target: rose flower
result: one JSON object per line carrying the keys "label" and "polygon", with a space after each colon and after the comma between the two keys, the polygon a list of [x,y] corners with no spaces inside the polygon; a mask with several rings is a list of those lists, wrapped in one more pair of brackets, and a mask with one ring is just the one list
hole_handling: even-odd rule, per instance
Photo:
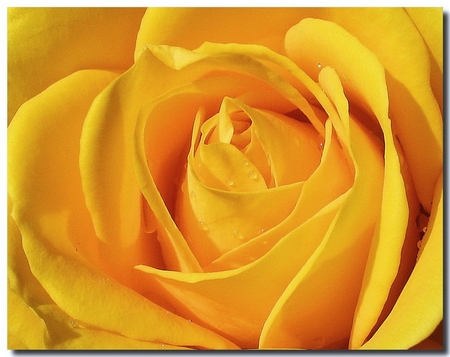
{"label": "rose flower", "polygon": [[442,87],[442,8],[118,8],[10,8],[8,24],[9,119],[8,146],[9,239],[8,244],[8,342],[12,349],[441,349],[443,308]]}

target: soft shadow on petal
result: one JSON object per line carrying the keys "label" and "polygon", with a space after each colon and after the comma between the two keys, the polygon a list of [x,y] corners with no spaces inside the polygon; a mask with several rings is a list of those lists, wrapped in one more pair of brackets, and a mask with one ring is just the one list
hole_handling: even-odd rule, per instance
{"label": "soft shadow on petal", "polygon": [[[429,211],[435,181],[440,171],[442,159],[442,120],[438,104],[431,90],[429,71],[430,67],[427,49],[418,31],[404,10],[397,8],[373,8],[367,9],[337,8],[335,9],[324,9],[324,14],[319,17],[339,25],[355,37],[377,57],[382,66],[386,67],[386,75],[390,101],[389,113],[406,155],[406,159],[411,168],[413,179],[420,200],[425,209]],[[317,29],[312,29],[311,36],[299,34],[303,25],[315,19],[306,19],[288,31],[286,38],[286,49],[289,55],[293,59],[314,78],[318,72],[317,62],[324,66],[329,65],[337,70],[339,75],[347,78],[349,86],[356,85],[356,92],[367,77],[349,79],[351,73],[361,65],[360,52],[343,50],[345,46],[340,46],[341,40],[330,42],[324,54],[322,46],[316,47],[313,39],[320,35]],[[343,59],[344,52],[346,61],[340,65],[336,64]],[[377,93],[371,90],[370,96],[377,97]]]}
{"label": "soft shadow on petal", "polygon": [[254,44],[266,46],[280,53],[284,53],[283,41],[286,31],[305,16],[321,13],[319,9],[291,8],[252,8],[240,7],[238,8],[149,8],[144,16],[136,45],[136,54],[138,54],[142,47],[148,44],[164,44],[192,49],[196,48],[204,42]]}
{"label": "soft shadow on petal", "polygon": [[361,296],[356,317],[352,340],[355,345],[361,344],[375,323],[387,298],[391,285],[397,274],[408,218],[408,207],[406,198],[404,181],[400,169],[400,159],[395,146],[392,130],[393,125],[388,117],[388,109],[389,103],[383,68],[377,58],[354,37],[336,24],[326,21],[314,19],[308,19],[301,22],[289,31],[287,38],[287,48],[291,55],[300,65],[314,71],[316,62],[332,66],[340,77],[346,77],[342,80],[344,92],[350,101],[355,101],[374,113],[383,131],[385,147],[385,172],[381,216],[370,254]]}
{"label": "soft shadow on petal", "polygon": [[133,52],[138,31],[145,9],[139,8],[38,8],[30,8],[8,8],[8,117],[10,121],[21,104],[39,93],[53,83],[81,69],[127,69],[133,62]]}
{"label": "soft shadow on petal", "polygon": [[273,305],[296,273],[304,264],[323,238],[326,231],[347,196],[343,195],[325,207],[302,225],[282,238],[269,252],[256,261],[238,269],[212,273],[191,274],[159,270],[144,266],[136,267],[147,275],[150,284],[157,282],[161,283],[161,288],[158,292],[170,301],[180,315],[212,330],[228,338],[243,348],[256,348],[262,327]]}
{"label": "soft shadow on petal", "polygon": [[383,177],[382,157],[373,139],[356,121],[342,118],[349,135],[349,150],[355,162],[355,182],[349,190],[345,202],[330,226],[323,240],[277,301],[266,322],[260,338],[260,348],[273,348],[279,346],[295,348],[318,349],[342,349],[347,347],[348,338],[352,325],[353,312],[357,303],[368,252],[378,218]]}
{"label": "soft shadow on petal", "polygon": [[391,312],[384,322],[370,340],[360,347],[363,349],[407,349],[419,343],[428,337],[435,329],[442,319],[443,313],[443,203],[442,175],[436,186],[431,215],[427,231],[423,239],[423,248],[420,253],[417,263],[410,277]]}
{"label": "soft shadow on petal", "polygon": [[20,229],[24,226],[32,226],[46,237],[46,241],[67,254],[82,259],[83,256],[94,261],[98,261],[97,240],[93,231],[90,217],[85,205],[81,184],[78,163],[80,134],[85,116],[94,97],[115,78],[118,74],[104,71],[80,71],[55,84],[22,106],[9,127],[8,136],[8,191],[12,200],[13,210],[12,214]]}
{"label": "soft shadow on petal", "polygon": [[443,8],[435,7],[423,8],[425,7],[412,7],[410,8],[406,8],[406,11],[412,20],[422,36],[431,54],[430,62],[431,68],[431,84],[435,95],[442,112],[443,112],[443,30],[444,32],[443,23],[444,17]]}

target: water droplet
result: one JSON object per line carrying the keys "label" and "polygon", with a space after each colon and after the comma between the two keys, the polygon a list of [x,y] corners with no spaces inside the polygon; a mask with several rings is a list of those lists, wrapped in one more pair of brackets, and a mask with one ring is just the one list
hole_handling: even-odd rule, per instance
{"label": "water droplet", "polygon": [[247,166],[249,165],[248,161],[244,160],[243,163],[246,167]]}
{"label": "water droplet", "polygon": [[71,325],[73,328],[77,328],[78,326],[78,321],[77,319],[73,319],[75,320],[71,321]]}
{"label": "water droplet", "polygon": [[190,320],[189,318],[188,322],[192,322],[191,318]]}
{"label": "water droplet", "polygon": [[265,232],[265,229],[261,229],[260,232],[263,233]]}
{"label": "water droplet", "polygon": [[317,63],[317,67],[321,68],[323,66],[319,63]]}
{"label": "water droplet", "polygon": [[208,228],[204,222],[200,221],[199,224],[199,228],[204,231],[207,231],[208,229]]}
{"label": "water droplet", "polygon": [[162,347],[165,347],[165,344],[161,344]]}
{"label": "water droplet", "polygon": [[166,313],[170,313],[167,309],[166,312]]}
{"label": "water droplet", "polygon": [[244,237],[239,231],[235,230],[234,232],[233,230],[233,234],[234,238],[241,240],[245,238]]}
{"label": "water droplet", "polygon": [[257,173],[253,171],[249,171],[248,174],[249,178],[253,180],[256,180],[258,177]]}
{"label": "water droplet", "polygon": [[423,240],[422,239],[420,241],[419,239],[417,243],[417,247],[420,251],[422,246]]}
{"label": "water droplet", "polygon": [[234,183],[230,178],[226,178],[226,180],[225,180],[228,186],[233,186],[234,184]]}

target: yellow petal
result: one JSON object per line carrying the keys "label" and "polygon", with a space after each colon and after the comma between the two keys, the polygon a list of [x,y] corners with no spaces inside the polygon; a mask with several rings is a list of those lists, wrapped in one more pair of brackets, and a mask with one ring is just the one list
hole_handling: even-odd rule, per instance
{"label": "yellow petal", "polygon": [[[254,238],[231,251],[225,254],[204,269],[208,271],[214,271],[230,269],[239,267],[249,263],[259,258],[265,254],[284,236],[295,230],[322,209],[338,198],[341,199],[344,194],[351,186],[353,182],[353,174],[335,134],[332,130],[331,122],[328,122],[321,162],[318,167],[305,183],[292,211],[282,222],[266,232],[262,235]],[[329,181],[332,176],[333,180]]]}
{"label": "yellow petal", "polygon": [[374,141],[356,121],[348,123],[350,151],[355,161],[355,182],[347,193],[345,202],[330,226],[323,240],[277,301],[267,320],[261,333],[260,348],[274,348],[280,346],[295,348],[318,349],[346,348],[348,337],[352,326],[353,312],[357,302],[368,251],[379,213],[383,175],[382,157]]}
{"label": "yellow petal", "polygon": [[[426,48],[420,35],[405,12],[398,8],[336,8],[326,9],[320,17],[334,22],[344,28],[375,54],[386,70],[390,102],[390,115],[395,123],[396,130],[406,154],[406,159],[411,169],[419,198],[425,209],[429,211],[432,194],[432,188],[441,168],[442,156],[442,120],[438,104],[431,90],[429,74],[429,60]],[[349,87],[353,85],[360,87],[362,78],[349,79],[353,69],[361,65],[360,53],[346,50],[341,41],[328,42],[328,46],[316,47],[314,43],[316,37],[321,35],[314,29],[309,35],[301,31],[302,25],[315,20],[306,20],[290,29],[286,37],[286,51],[309,74],[315,79],[318,72],[318,63],[322,66],[329,65],[337,70],[339,74],[350,80]],[[377,97],[376,93],[372,91],[371,95]],[[347,62],[342,61],[343,55]],[[336,62],[342,62],[339,66]]]}
{"label": "yellow petal", "polygon": [[8,349],[45,349],[46,327],[45,322],[15,293],[9,290],[8,293],[8,336],[12,338],[11,343],[8,343]]}
{"label": "yellow petal", "polygon": [[[283,54],[283,39],[287,30],[305,16],[305,9],[297,8],[240,8],[149,8],[144,16],[136,45],[136,56],[143,46],[150,44],[164,44],[192,49],[196,48],[204,42],[229,43],[243,43],[263,45]],[[315,11],[308,9],[307,14]]]}
{"label": "yellow petal", "polygon": [[134,8],[28,8],[8,8],[8,117],[10,121],[20,105],[40,92],[53,83],[78,70],[85,69],[127,69],[133,62],[133,53],[135,42],[141,19],[146,9]]}
{"label": "yellow petal", "polygon": [[[93,98],[117,75],[113,73],[104,71],[80,71],[55,84],[22,106],[9,127],[8,138],[8,190],[12,200],[14,209],[13,214],[20,228],[21,224],[35,224],[37,229],[44,232],[49,242],[72,255],[79,255],[75,249],[80,249],[80,253],[94,260],[98,257],[96,250],[96,239],[93,235],[89,215],[85,208],[83,193],[80,184],[78,162],[80,133],[84,118]],[[61,232],[67,237],[67,229],[71,230],[70,239],[62,239]]]}
{"label": "yellow petal", "polygon": [[[293,55],[300,62],[310,68],[314,68],[317,61],[324,65],[331,64],[340,76],[345,76],[344,87],[347,97],[359,104],[363,103],[370,108],[376,116],[383,131],[385,146],[385,173],[381,216],[379,230],[374,238],[374,243],[369,259],[367,271],[353,331],[353,344],[361,343],[375,323],[387,298],[391,285],[397,274],[408,220],[408,206],[405,191],[404,180],[401,173],[399,156],[394,142],[391,123],[388,117],[388,98],[383,70],[377,58],[360,43],[357,39],[335,24],[325,21],[311,19],[303,21],[293,28],[287,38],[291,42]],[[306,57],[298,51],[301,47],[307,53]],[[421,177],[425,177],[422,166]],[[416,148],[421,147],[415,142]],[[355,63],[354,58],[359,58]],[[426,179],[431,180],[430,176]]]}
{"label": "yellow petal", "polygon": [[360,348],[362,349],[407,349],[419,343],[428,337],[433,331],[442,319],[443,315],[443,205],[442,177],[437,181],[430,220],[423,244],[423,250],[411,275],[395,305],[390,314],[371,339]]}
{"label": "yellow petal", "polygon": [[[30,227],[42,233],[48,243],[68,255],[82,261],[90,261],[111,274],[128,286],[139,287],[139,282],[133,278],[134,271],[132,266],[145,260],[160,267],[158,249],[153,249],[154,243],[150,239],[142,241],[126,250],[102,244],[95,235],[91,218],[85,204],[85,196],[81,185],[79,165],[80,137],[86,114],[95,96],[116,77],[116,73],[89,70],[78,72],[58,82],[22,106],[9,127],[8,144],[8,188],[13,204],[13,216],[20,229]],[[146,253],[147,249],[153,254]]]}
{"label": "yellow petal", "polygon": [[[172,218],[175,188],[179,179],[179,169],[183,164],[183,158],[188,149],[188,134],[198,110],[204,102],[209,113],[217,113],[220,95],[239,96],[249,90],[248,85],[228,93],[222,91],[233,83],[242,85],[241,78],[261,80],[273,91],[286,97],[292,104],[299,105],[315,122],[319,128],[323,125],[304,97],[278,74],[258,61],[239,53],[223,53],[220,46],[211,45],[197,53],[174,47],[152,46],[144,50],[133,68],[119,79],[115,84],[98,99],[99,105],[90,113],[93,125],[86,125],[86,140],[82,142],[81,166],[88,204],[100,238],[114,241],[121,229],[125,230],[115,202],[126,200],[129,204],[121,207],[138,207],[137,195],[133,193],[134,177],[128,176],[126,180],[121,176],[123,167],[131,167],[132,159],[128,154],[128,146],[136,145],[137,176],[142,192],[161,225],[158,233],[166,263],[170,269],[196,271],[200,270]],[[129,102],[121,103],[130,110],[117,110],[117,104],[113,99],[115,90],[127,92]],[[134,145],[131,136],[137,111],[144,99],[151,100],[147,107],[141,110],[135,133]],[[150,99],[171,87],[175,89],[155,101]],[[118,197],[119,187],[125,184],[129,194]],[[263,47],[252,47],[248,54],[259,53]],[[114,160],[103,160],[114,151]],[[110,116],[119,116],[121,120],[111,121]],[[132,80],[137,73],[142,82]],[[131,88],[136,91],[135,96],[128,95]],[[137,218],[134,214],[134,229],[137,229]],[[212,98],[208,101],[207,87]],[[215,90],[211,80],[219,86]],[[164,139],[171,134],[171,142]],[[172,177],[169,185],[166,177]],[[126,149],[119,149],[123,144]],[[317,91],[323,94],[317,86]],[[106,224],[112,221],[116,224]]]}
{"label": "yellow petal", "polygon": [[428,49],[431,53],[431,74],[431,84],[435,95],[442,111],[443,101],[443,49],[443,8],[433,7],[434,8],[415,7],[405,8],[411,18],[422,36],[427,45]]}
{"label": "yellow petal", "polygon": [[[135,340],[113,332],[99,329],[87,324],[83,321],[72,317],[63,312],[48,295],[42,286],[31,272],[27,258],[21,246],[22,239],[14,221],[10,220],[8,224],[9,230],[8,237],[9,241],[8,246],[9,262],[8,279],[13,290],[9,291],[8,302],[8,319],[9,349],[181,349],[185,347],[169,345],[163,341],[151,342]],[[105,278],[101,284],[110,284],[109,278]],[[65,288],[72,293],[73,286]]]}
{"label": "yellow petal", "polygon": [[137,340],[184,346],[193,346],[216,349],[234,348],[233,344],[210,331],[202,328],[164,309],[108,276],[59,252],[45,243],[44,237],[35,230],[23,227],[22,232],[24,250],[28,258],[31,270],[55,303],[70,317],[77,320],[82,325],[83,323]]}
{"label": "yellow petal", "polygon": [[[270,310],[289,282],[321,241],[329,225],[341,206],[345,195],[324,208],[313,217],[295,230],[287,234],[284,238],[259,260],[238,269],[212,273],[183,273],[170,271],[158,270],[148,266],[138,266],[137,269],[141,270],[149,278],[149,284],[154,284],[155,280],[160,282],[162,288],[154,293],[162,295],[170,301],[180,315],[197,323],[228,338],[242,348],[257,348],[260,332]],[[265,288],[270,285],[270,289]]]}

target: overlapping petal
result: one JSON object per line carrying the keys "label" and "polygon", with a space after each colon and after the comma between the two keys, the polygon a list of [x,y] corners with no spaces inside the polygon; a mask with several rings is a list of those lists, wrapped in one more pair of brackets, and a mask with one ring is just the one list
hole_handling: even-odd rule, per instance
{"label": "overlapping petal", "polygon": [[65,7],[57,8],[8,8],[8,123],[21,104],[33,97],[55,82],[79,70],[88,69],[124,70],[133,63],[133,51],[142,16],[146,10],[141,8],[70,8]]}
{"label": "overlapping petal", "polygon": [[[394,349],[438,347],[431,335],[442,318],[442,117],[442,13],[439,9],[357,8],[271,8],[148,8],[137,33],[143,9],[35,9],[11,9],[10,41],[22,44],[10,50],[10,88],[11,114],[25,100],[56,82],[20,108],[9,129],[9,191],[13,208],[9,224],[9,315],[11,319],[8,341],[13,348],[94,349],[182,349],[287,348],[310,349]],[[43,24],[55,36],[41,37],[37,25]],[[54,66],[44,63],[45,56],[63,59]],[[20,29],[31,24],[34,29],[26,39]],[[113,19],[125,13],[125,19],[112,30]],[[39,70],[34,83],[23,90],[24,83]],[[84,36],[91,18],[98,19],[88,35]],[[33,321],[34,330],[22,323],[25,319]],[[109,45],[97,46],[100,37]],[[110,70],[78,70],[82,68],[101,68]],[[39,46],[36,56],[28,49]]]}
{"label": "overlapping petal", "polygon": [[[437,177],[442,159],[442,125],[438,102],[434,97],[430,84],[428,52],[420,34],[415,27],[407,13],[402,8],[318,8],[288,9],[290,14],[283,14],[283,9],[276,9],[269,18],[275,19],[278,13],[283,15],[282,25],[273,25],[277,30],[272,29],[264,21],[264,29],[260,29],[260,9],[227,9],[220,11],[214,8],[206,9],[169,9],[162,8],[148,10],[143,20],[143,29],[137,42],[136,55],[146,43],[162,43],[194,48],[205,41],[263,44],[284,55],[284,49],[280,50],[287,29],[284,24],[296,23],[308,17],[320,18],[331,21],[341,26],[358,39],[377,56],[387,71],[387,79],[390,98],[390,115],[396,122],[397,131],[413,174],[413,180],[422,204],[429,211],[432,194],[432,187]],[[441,14],[437,9],[430,15],[436,24],[443,20]],[[207,14],[208,22],[196,25],[196,19]],[[433,86],[437,91],[442,86],[436,81],[438,74],[433,74]],[[218,14],[229,21],[214,21]],[[430,14],[426,8],[415,11]],[[254,32],[248,32],[249,28],[259,29]],[[266,36],[270,29],[274,36]],[[426,155],[422,147],[429,148]],[[438,58],[440,52],[433,50]],[[438,32],[430,29],[429,34]],[[188,26],[191,31],[185,31]],[[249,23],[255,25],[250,28]],[[179,35],[186,32],[186,36]]]}
{"label": "overlapping petal", "polygon": [[385,321],[371,339],[363,345],[360,349],[405,349],[416,344],[425,339],[431,334],[442,320],[443,312],[443,244],[442,240],[443,232],[443,208],[442,175],[438,180],[435,190],[435,195],[433,201],[433,209],[427,231],[423,239],[421,251],[419,253],[417,263],[396,304]]}

